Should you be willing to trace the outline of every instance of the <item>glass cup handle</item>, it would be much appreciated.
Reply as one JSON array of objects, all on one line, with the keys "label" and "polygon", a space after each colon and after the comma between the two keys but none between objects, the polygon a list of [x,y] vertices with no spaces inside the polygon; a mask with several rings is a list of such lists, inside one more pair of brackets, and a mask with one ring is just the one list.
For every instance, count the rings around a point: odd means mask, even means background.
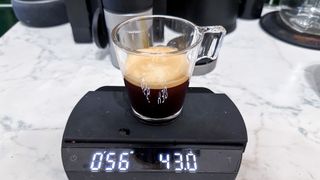
[{"label": "glass cup handle", "polygon": [[218,55],[221,47],[222,41],[226,33],[226,31],[224,27],[220,26],[200,26],[198,28],[200,32],[203,36],[200,49],[199,48],[198,59],[196,60],[200,60],[205,58],[209,58],[209,60],[213,61],[217,60]]}]

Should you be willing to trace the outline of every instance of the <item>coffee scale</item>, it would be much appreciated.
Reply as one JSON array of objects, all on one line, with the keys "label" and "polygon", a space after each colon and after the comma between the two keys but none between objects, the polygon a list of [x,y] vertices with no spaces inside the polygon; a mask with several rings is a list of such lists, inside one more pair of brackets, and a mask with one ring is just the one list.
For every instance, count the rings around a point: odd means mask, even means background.
[{"label": "coffee scale", "polygon": [[62,140],[62,158],[65,171],[70,180],[173,180],[232,180],[236,178],[247,142],[247,133],[244,121],[236,106],[225,94],[216,94],[206,88],[189,88],[182,113],[174,120],[167,124],[153,125],[141,123],[132,113],[124,87],[109,86],[100,88],[95,91],[88,92],[78,103],[73,110],[68,120]]}]

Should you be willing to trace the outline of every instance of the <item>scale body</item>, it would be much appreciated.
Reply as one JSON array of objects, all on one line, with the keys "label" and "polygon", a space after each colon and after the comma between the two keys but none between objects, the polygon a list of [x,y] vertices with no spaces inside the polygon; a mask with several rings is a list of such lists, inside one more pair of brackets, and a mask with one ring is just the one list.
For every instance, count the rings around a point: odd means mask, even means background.
[{"label": "scale body", "polygon": [[70,180],[164,180],[168,179],[177,180],[232,180],[236,178],[247,142],[247,131],[242,116],[231,100],[225,94],[215,94],[206,88],[189,88],[185,101],[182,113],[174,120],[168,124],[159,126],[153,126],[141,123],[132,113],[124,87],[102,87],[95,91],[88,92],[78,103],[73,110],[68,120],[63,137],[62,146],[62,158],[65,171]]}]

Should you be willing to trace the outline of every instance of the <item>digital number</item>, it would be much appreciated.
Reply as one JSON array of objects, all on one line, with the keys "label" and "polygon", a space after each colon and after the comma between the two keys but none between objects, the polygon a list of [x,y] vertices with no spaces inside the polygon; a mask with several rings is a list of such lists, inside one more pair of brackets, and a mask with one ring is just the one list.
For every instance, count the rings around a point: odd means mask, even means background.
[{"label": "digital number", "polygon": [[127,171],[129,167],[129,162],[128,160],[129,154],[128,152],[124,152],[120,154],[120,160],[118,166],[119,171]]},{"label": "digital number", "polygon": [[[108,154],[105,150],[105,152],[97,152],[93,154],[90,166],[90,170],[93,172],[97,172],[101,169],[102,163],[104,163],[104,170],[107,172],[113,172],[115,169],[117,164],[118,169],[120,172],[124,172],[128,170],[129,168],[129,153],[127,152],[122,152],[119,156],[119,161],[117,161],[117,156],[116,152],[112,151],[108,152]],[[105,158],[105,162],[103,162],[104,157]]]},{"label": "digital number", "polygon": [[115,154],[116,156],[115,152],[109,152],[106,157],[106,165],[105,170],[108,172],[110,172],[114,170],[116,162],[115,159]]},{"label": "digital number", "polygon": [[165,154],[165,155],[165,159],[163,154],[162,154],[160,154],[159,157],[159,161],[162,163],[166,164],[166,168],[169,169],[170,169],[170,155],[169,154]]},{"label": "digital number", "polygon": [[[190,153],[187,153],[186,157],[187,165],[187,170],[190,172],[195,172],[197,170],[197,166],[196,157],[192,152],[188,152]],[[190,159],[192,159],[193,163],[190,163]],[[194,165],[191,165],[192,164]]]},{"label": "digital number", "polygon": [[103,153],[99,152],[98,152],[93,155],[90,167],[91,171],[95,172],[99,171],[100,167],[101,168],[103,157]]},{"label": "digital number", "polygon": [[183,169],[183,157],[181,153],[174,153],[175,158],[175,162],[176,166],[175,171],[182,171]]}]

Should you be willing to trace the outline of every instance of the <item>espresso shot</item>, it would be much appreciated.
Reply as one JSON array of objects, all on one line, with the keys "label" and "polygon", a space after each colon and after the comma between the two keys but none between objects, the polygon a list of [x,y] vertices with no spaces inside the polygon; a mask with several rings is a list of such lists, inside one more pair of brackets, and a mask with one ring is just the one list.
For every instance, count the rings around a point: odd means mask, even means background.
[{"label": "espresso shot", "polygon": [[[181,111],[186,93],[189,83],[189,75],[188,77],[189,65],[188,60],[184,54],[169,54],[177,50],[175,48],[167,47],[151,47],[144,49],[140,49],[141,55],[129,55],[125,65],[125,70],[124,81],[134,113],[140,118],[145,119],[158,119],[160,120],[171,119],[177,116]],[[143,55],[143,53],[151,53],[151,55]],[[158,53],[153,56],[152,53]]]},{"label": "espresso shot", "polygon": [[148,100],[146,97],[146,93],[139,87],[132,84],[125,79],[125,84],[127,88],[132,107],[136,112],[143,116],[154,118],[162,118],[169,117],[178,113],[181,109],[184,101],[185,95],[189,82],[189,80],[175,87],[164,89],[150,89],[148,93]]}]

